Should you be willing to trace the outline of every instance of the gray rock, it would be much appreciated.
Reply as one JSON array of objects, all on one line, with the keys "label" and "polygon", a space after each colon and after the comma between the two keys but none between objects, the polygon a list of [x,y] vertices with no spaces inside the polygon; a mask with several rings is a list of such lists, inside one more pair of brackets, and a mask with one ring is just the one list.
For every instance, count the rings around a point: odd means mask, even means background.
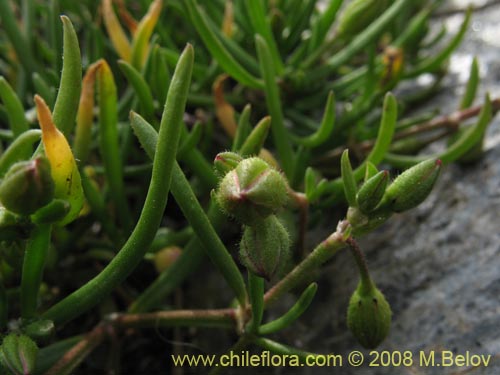
[{"label": "gray rock", "polygon": [[[345,327],[345,312],[350,295],[355,287],[357,280],[354,261],[347,252],[338,255],[324,271],[330,287],[323,284],[313,308],[317,315],[306,315],[315,322],[313,326],[304,322],[302,341],[296,343],[310,350],[340,353],[344,358],[344,366],[337,372],[344,374],[458,374],[470,372],[474,374],[500,374],[500,120],[498,116],[488,128],[484,158],[473,165],[465,166],[454,164],[445,168],[433,193],[420,207],[392,218],[378,230],[359,241],[367,256],[372,276],[391,304],[393,311],[393,324],[390,336],[376,351],[411,351],[415,363],[410,367],[369,367],[366,362],[375,357],[358,345]],[[432,107],[438,106],[442,113],[452,113],[457,107],[473,54],[479,57],[482,79],[481,93],[476,103],[482,103],[485,91],[489,91],[492,97],[499,97],[500,91],[500,5],[475,13],[464,43],[450,61],[450,76],[445,82],[446,90],[433,101]],[[478,354],[493,356],[488,367],[457,366],[447,367],[419,367],[419,353],[422,352],[436,351],[436,363],[441,359],[440,351],[451,351],[456,354]],[[360,350],[365,354],[365,364],[359,368],[350,367],[345,362],[351,350]],[[443,19],[453,33],[462,20],[462,15],[452,15]],[[334,369],[316,369],[310,373],[335,373]],[[454,1],[455,5],[462,6],[470,1]]]}]

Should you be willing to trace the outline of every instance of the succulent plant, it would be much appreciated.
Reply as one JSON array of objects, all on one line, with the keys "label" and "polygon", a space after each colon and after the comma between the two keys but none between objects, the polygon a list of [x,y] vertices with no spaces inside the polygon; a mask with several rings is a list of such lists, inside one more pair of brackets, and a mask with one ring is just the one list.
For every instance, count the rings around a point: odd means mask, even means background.
[{"label": "succulent plant", "polygon": [[[348,307],[348,325],[363,347],[375,348],[387,335],[390,323],[390,305],[368,276],[368,269],[355,238],[372,231],[394,214],[416,207],[430,194],[442,167],[478,150],[493,113],[500,108],[500,101],[486,96],[483,104],[471,108],[479,83],[478,62],[473,62],[468,83],[456,114],[418,117],[409,114],[418,102],[431,98],[445,72],[448,59],[463,38],[472,15],[467,11],[455,36],[444,33],[429,42],[431,16],[441,2],[404,0],[382,1],[361,0],[320,2],[315,0],[257,1],[137,0],[0,2],[0,137],[1,141],[0,172],[0,335],[4,338],[0,352],[0,372],[64,374],[73,372],[107,338],[124,337],[124,345],[111,345],[109,364],[120,358],[138,373],[144,363],[157,363],[164,372],[165,360],[150,359],[155,351],[144,350],[144,361],[132,362],[119,352],[130,350],[128,334],[139,335],[143,328],[211,327],[232,329],[240,338],[232,349],[242,351],[249,345],[303,359],[311,354],[266,337],[288,328],[306,311],[321,283],[311,283],[284,314],[269,321],[265,312],[285,294],[318,276],[316,271],[343,248],[352,248],[362,279]],[[204,287],[215,269],[225,282],[205,310],[203,301],[173,291]],[[342,221],[309,252],[304,250],[306,232],[330,224],[335,213]],[[449,137],[447,148],[435,155],[416,154],[432,141]],[[433,78],[431,86],[399,91],[401,84],[414,83],[423,73]],[[93,362],[92,371],[117,371]],[[475,124],[464,127],[464,121],[477,116]],[[405,170],[391,182],[393,170]],[[213,307],[226,297],[227,305]]]}]

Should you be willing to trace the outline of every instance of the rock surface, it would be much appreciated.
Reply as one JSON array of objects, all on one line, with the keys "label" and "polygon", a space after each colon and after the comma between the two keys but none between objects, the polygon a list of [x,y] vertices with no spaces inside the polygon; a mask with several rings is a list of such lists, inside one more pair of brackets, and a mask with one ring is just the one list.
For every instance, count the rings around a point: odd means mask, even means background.
[{"label": "rock surface", "polygon": [[[359,346],[345,327],[345,312],[350,295],[355,287],[357,278],[354,262],[346,251],[341,254],[326,268],[323,280],[328,279],[329,286],[322,285],[307,321],[293,333],[296,345],[318,352],[340,353],[343,357],[343,368],[328,368],[300,369],[297,373],[332,374],[500,374],[500,116],[490,124],[485,141],[485,155],[480,161],[471,166],[451,165],[446,167],[432,195],[418,208],[392,218],[376,232],[364,237],[360,242],[366,253],[372,276],[391,304],[393,312],[393,323],[390,336],[376,351],[412,351],[414,364],[409,367],[369,367],[368,362],[375,357]],[[442,113],[451,113],[457,108],[474,54],[479,58],[482,81],[476,104],[482,103],[486,90],[494,98],[500,95],[500,4],[477,11],[474,15],[465,40],[450,62],[450,75],[445,82],[445,91],[433,100],[432,107],[439,107]],[[459,366],[443,367],[419,366],[419,352],[435,351],[436,364],[441,360],[441,351],[450,351],[458,355],[475,354],[492,356],[488,367]],[[443,20],[452,34],[458,29],[464,15],[452,14],[436,20],[438,24]],[[365,356],[365,363],[359,368],[348,366],[347,355],[353,350],[360,350]],[[462,7],[472,1],[450,1],[450,7]],[[313,316],[314,312],[326,312],[327,317]],[[474,1],[474,5],[483,5],[485,1]]]},{"label": "rock surface", "polygon": [[[347,251],[342,251],[320,271],[318,292],[309,310],[295,323],[275,338],[284,343],[316,353],[333,353],[342,355],[342,367],[256,368],[234,368],[226,372],[233,374],[339,374],[347,375],[408,374],[500,374],[500,115],[490,124],[485,141],[485,153],[481,160],[470,166],[454,164],[444,168],[437,185],[429,198],[416,209],[393,217],[376,232],[362,238],[360,243],[366,254],[372,277],[392,305],[393,321],[390,335],[376,351],[412,352],[412,365],[398,367],[390,366],[370,367],[369,362],[377,358],[358,344],[346,326],[346,312],[349,299],[356,286],[358,278],[355,262]],[[479,59],[481,75],[481,86],[475,104],[481,104],[487,91],[493,99],[500,95],[500,4],[475,11],[464,41],[450,60],[450,73],[444,82],[444,90],[431,101],[430,109],[439,108],[442,114],[452,113],[458,107],[473,56]],[[456,355],[473,354],[491,356],[488,367],[458,366],[444,367],[420,366],[420,351],[427,356],[435,350],[435,364],[441,362],[441,351],[450,351]],[[470,3],[480,7],[487,2],[479,0],[449,0],[441,17],[436,19],[436,29],[445,23],[450,33],[456,33],[463,19],[463,14],[450,12],[446,9],[463,8]],[[347,361],[348,355],[354,350],[362,352],[366,361],[359,367],[351,367]],[[265,320],[270,320],[280,315],[281,304],[268,311]],[[228,339],[224,335],[210,338],[211,342],[219,338]],[[297,299],[289,295],[288,304],[292,303]],[[431,153],[439,150],[440,145],[426,152]],[[308,238],[314,244],[313,234]],[[316,240],[324,238],[323,232]]]}]

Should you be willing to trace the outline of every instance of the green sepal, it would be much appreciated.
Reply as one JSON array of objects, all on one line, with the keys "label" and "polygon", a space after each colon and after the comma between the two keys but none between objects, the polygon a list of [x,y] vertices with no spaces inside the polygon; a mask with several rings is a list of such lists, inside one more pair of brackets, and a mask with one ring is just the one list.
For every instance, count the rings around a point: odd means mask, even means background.
[{"label": "green sepal", "polygon": [[341,160],[341,173],[345,196],[350,207],[356,207],[357,205],[356,199],[357,189],[356,179],[355,178],[350,161],[349,160],[348,150],[346,150],[342,153]]},{"label": "green sepal", "polygon": [[43,157],[39,157],[33,160],[15,163],[7,172],[0,185],[0,200],[7,209],[17,214],[26,216],[31,214],[51,201],[54,195],[54,182],[51,176],[51,171],[50,164],[47,158]]},{"label": "green sepal", "polygon": [[385,192],[389,179],[389,172],[384,170],[379,172],[375,175],[367,180],[360,188],[356,197],[358,206],[361,212],[367,214],[373,211],[377,206],[381,200]]},{"label": "green sepal", "polygon": [[16,333],[11,333],[2,340],[1,351],[2,356],[0,358],[5,366],[15,375],[28,375],[33,373],[35,369],[36,360],[38,349],[37,345],[32,339],[25,335],[20,335]]},{"label": "green sepal", "polygon": [[278,220],[274,214],[265,219],[261,220],[250,226],[246,226],[240,243],[240,259],[242,263],[248,270],[256,275],[264,278],[270,280],[287,258],[290,245],[289,236],[286,230],[279,220]]},{"label": "green sepal", "polygon": [[384,296],[377,287],[366,288],[361,282],[358,287],[351,297],[349,304],[347,315],[347,324],[350,330],[362,346],[368,349],[376,348],[389,334],[392,316],[391,308]]},{"label": "green sepal", "polygon": [[226,174],[222,180],[216,193],[216,199],[222,209],[229,215],[233,216],[242,223],[250,225],[261,220],[278,211],[285,205],[289,198],[288,193],[288,185],[286,179],[276,170],[263,160],[257,157],[253,157],[242,160],[235,169]]},{"label": "green sepal", "polygon": [[239,154],[232,152],[222,152],[217,154],[214,160],[214,167],[217,174],[222,178],[229,172],[237,167],[237,166],[243,159]]},{"label": "green sepal", "polygon": [[408,210],[417,206],[424,201],[431,191],[439,175],[442,163],[440,159],[429,159],[414,166],[404,172],[394,180],[394,182],[388,187],[378,208],[388,208],[394,212],[400,212]]}]

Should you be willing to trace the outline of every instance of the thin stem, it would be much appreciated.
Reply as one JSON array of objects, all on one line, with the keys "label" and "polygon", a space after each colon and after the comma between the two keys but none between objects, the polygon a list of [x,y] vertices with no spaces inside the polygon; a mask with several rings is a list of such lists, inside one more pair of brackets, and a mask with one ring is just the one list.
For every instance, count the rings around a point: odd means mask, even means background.
[{"label": "thin stem", "polygon": [[346,242],[347,242],[356,262],[360,274],[361,282],[362,293],[369,293],[374,289],[374,285],[371,279],[366,261],[364,254],[358,244],[354,238],[350,237]]},{"label": "thin stem", "polygon": [[309,201],[306,195],[302,193],[294,191],[293,189],[289,188],[289,195],[292,199],[294,204],[298,207],[299,211],[299,226],[298,233],[297,246],[299,250],[299,254],[301,254],[301,258],[305,258],[305,246],[306,238],[307,226],[309,211]]},{"label": "thin stem", "polygon": [[58,361],[44,374],[47,375],[60,375],[71,374],[74,369],[98,346],[99,346],[106,336],[107,336],[109,328],[103,325],[98,325],[79,342],[75,345]]},{"label": "thin stem", "polygon": [[36,312],[39,291],[48,250],[50,244],[51,224],[41,224],[34,229],[31,239],[27,242],[23,264],[21,284],[21,314],[23,318],[30,318],[34,316]]},{"label": "thin stem", "polygon": [[341,249],[346,246],[347,235],[350,229],[350,224],[346,221],[341,221],[338,225],[336,231],[325,240],[318,245],[310,254],[279,282],[270,289],[264,296],[264,303],[266,307],[274,302],[284,294],[298,285],[310,276],[311,272],[318,268],[337,253]]},{"label": "thin stem", "polygon": [[247,327],[248,332],[254,333],[258,331],[263,317],[263,307],[264,285],[264,279],[248,271],[248,284],[250,303],[251,303],[252,317]]},{"label": "thin stem", "polygon": [[195,327],[234,328],[236,324],[236,309],[212,309],[210,310],[185,310],[163,311],[149,313],[135,314],[122,314],[111,316],[111,322],[115,327],[123,329],[128,328],[174,327],[182,326]]},{"label": "thin stem", "polygon": [[[402,131],[398,132],[394,135],[393,140],[398,140],[443,128],[456,130],[461,122],[478,115],[484,106],[484,104],[478,105],[469,108],[456,111],[450,114],[440,116],[419,124],[414,125]],[[371,150],[375,144],[375,140],[368,140],[357,144],[351,147],[359,151],[367,152]],[[339,147],[327,153],[325,156],[317,160],[324,162],[340,156],[346,147]],[[495,113],[500,109],[500,98],[491,100],[492,112]]]}]

